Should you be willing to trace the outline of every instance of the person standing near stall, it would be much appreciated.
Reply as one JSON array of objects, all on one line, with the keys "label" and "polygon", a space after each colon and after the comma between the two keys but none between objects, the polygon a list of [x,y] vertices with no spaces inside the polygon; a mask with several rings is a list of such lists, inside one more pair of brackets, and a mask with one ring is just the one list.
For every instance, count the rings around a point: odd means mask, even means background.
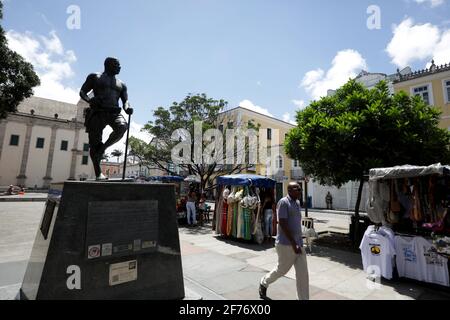
[{"label": "person standing near stall", "polygon": [[265,195],[263,206],[264,218],[264,234],[265,238],[264,240],[268,242],[272,239],[273,231],[273,214],[276,210],[275,199],[274,200],[273,190],[269,189]]},{"label": "person standing near stall", "polygon": [[260,282],[259,294],[262,299],[266,299],[267,287],[274,282],[287,273],[294,264],[296,274],[297,296],[299,300],[309,300],[309,279],[306,256],[306,252],[302,249],[303,243],[301,229],[301,208],[299,199],[301,192],[299,184],[295,182],[291,182],[288,186],[288,195],[279,201],[277,207],[277,213],[279,222],[277,236],[275,245],[278,257],[278,263],[277,267],[263,277]]},{"label": "person standing near stall", "polygon": [[195,191],[191,190],[188,195],[188,199],[186,204],[187,214],[187,221],[188,225],[194,225],[194,227],[197,223],[196,218],[196,202],[197,198],[196,193]]}]

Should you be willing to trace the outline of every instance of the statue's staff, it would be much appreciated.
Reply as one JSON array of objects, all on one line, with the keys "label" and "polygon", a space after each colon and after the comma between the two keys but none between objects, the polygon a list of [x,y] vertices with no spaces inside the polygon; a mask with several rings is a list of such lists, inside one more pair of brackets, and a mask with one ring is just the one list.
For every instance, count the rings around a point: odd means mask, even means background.
[{"label": "statue's staff", "polygon": [[129,113],[128,122],[128,126],[126,140],[126,144],[124,160],[123,175],[122,180],[125,180],[126,171],[127,159],[128,151],[129,139],[129,135],[131,123],[131,114],[133,113]]}]

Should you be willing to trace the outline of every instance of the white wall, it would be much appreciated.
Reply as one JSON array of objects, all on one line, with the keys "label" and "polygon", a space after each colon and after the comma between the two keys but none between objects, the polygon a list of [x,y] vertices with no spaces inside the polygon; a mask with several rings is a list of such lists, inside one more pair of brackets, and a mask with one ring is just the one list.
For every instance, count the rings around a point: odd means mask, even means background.
[{"label": "white wall", "polygon": [[[46,171],[48,159],[49,149],[50,147],[51,129],[50,127],[34,126],[32,130],[30,144],[27,166],[25,175],[27,176],[26,183],[26,187],[43,187],[44,181],[43,179],[46,175]],[[37,138],[44,138],[44,148],[40,149],[36,148]]]},{"label": "white wall", "polygon": [[[325,196],[329,190],[333,198],[333,209],[342,210],[354,210],[356,204],[359,185],[359,182],[349,182],[340,188],[325,186],[323,186],[315,182],[310,181],[308,185],[308,192],[309,196],[312,196],[312,204],[313,208],[327,208],[326,203]],[[361,198],[360,209],[361,211],[365,211],[365,207],[368,196],[368,186],[365,182],[363,189]]]},{"label": "white wall", "polygon": [[[17,183],[16,177],[19,175],[26,132],[26,125],[24,124],[13,122],[8,122],[6,125],[5,135],[3,143],[3,148],[1,157],[0,162],[0,185],[4,186]],[[11,135],[15,135],[19,135],[19,146],[9,146]]]},{"label": "white wall", "polygon": [[[58,129],[56,133],[56,137],[54,153],[52,167],[51,177],[53,178],[52,183],[62,182],[68,179],[70,175],[70,169],[72,157],[72,150],[74,142],[75,136],[75,132],[73,131],[62,129]],[[67,151],[61,151],[61,141],[68,141],[68,146]]]},{"label": "white wall", "polygon": [[[85,176],[89,179],[95,178],[95,176],[92,163],[89,154],[89,152],[86,152],[85,155],[88,155],[88,165],[82,165],[82,155],[77,155],[76,163],[75,178],[76,180],[80,180],[80,176]],[[85,131],[84,127],[83,129],[80,129],[79,135],[79,139],[77,149],[82,151],[83,149],[84,144],[89,142],[88,135]]]}]

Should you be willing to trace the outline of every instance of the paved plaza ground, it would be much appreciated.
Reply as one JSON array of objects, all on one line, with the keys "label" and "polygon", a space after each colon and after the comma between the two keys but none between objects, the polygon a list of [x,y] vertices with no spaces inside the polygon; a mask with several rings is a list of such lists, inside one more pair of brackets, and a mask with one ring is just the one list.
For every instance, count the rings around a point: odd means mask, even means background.
[{"label": "paved plaza ground", "polygon": [[[259,280],[267,272],[276,266],[277,256],[272,244],[259,245],[249,242],[236,241],[218,236],[212,231],[210,223],[199,227],[179,227],[183,271],[187,296],[197,296],[207,300],[259,300],[258,291]],[[319,241],[312,246],[312,251],[307,254],[310,282],[310,295],[312,300],[373,300],[377,299],[400,300],[433,299],[450,299],[450,294],[441,289],[406,280],[388,281],[383,280],[379,287],[368,281],[362,267],[360,254],[355,250],[345,250],[337,245],[329,245],[323,240],[330,236],[327,232],[332,231],[334,236],[343,239],[348,231],[350,216],[343,211],[339,214],[313,210],[308,214],[315,219],[315,228],[321,235]],[[25,202],[9,202],[0,202],[0,299],[14,299],[20,287],[43,210],[44,202],[33,201]],[[274,300],[296,300],[295,273],[292,268],[285,276],[270,286],[268,296]]]}]

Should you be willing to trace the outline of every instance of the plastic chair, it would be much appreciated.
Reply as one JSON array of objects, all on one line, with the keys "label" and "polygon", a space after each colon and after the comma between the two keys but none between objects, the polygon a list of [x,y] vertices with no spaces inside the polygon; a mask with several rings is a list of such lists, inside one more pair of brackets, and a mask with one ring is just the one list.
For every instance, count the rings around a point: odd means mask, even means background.
[{"label": "plastic chair", "polygon": [[313,218],[308,218],[304,217],[306,218],[302,218],[302,233],[303,235],[306,239],[307,246],[309,247],[309,251],[312,252],[312,245],[311,238],[317,238],[318,236],[314,228],[314,222]]}]

